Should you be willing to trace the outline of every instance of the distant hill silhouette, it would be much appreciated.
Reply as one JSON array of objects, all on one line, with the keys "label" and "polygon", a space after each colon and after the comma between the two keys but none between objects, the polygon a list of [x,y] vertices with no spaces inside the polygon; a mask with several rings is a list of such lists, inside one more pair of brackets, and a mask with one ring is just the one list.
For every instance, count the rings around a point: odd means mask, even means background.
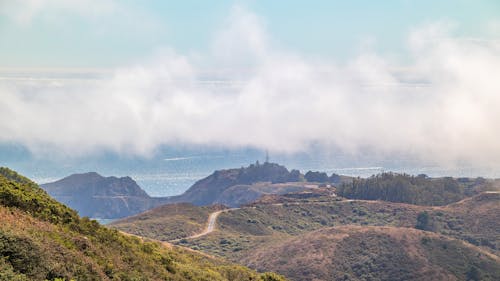
[{"label": "distant hill silhouette", "polygon": [[166,198],[158,198],[150,197],[134,180],[129,177],[104,177],[95,172],[91,172],[80,174],[74,174],[52,183],[42,184],[41,187],[57,200],[77,210],[81,216],[86,216],[96,218],[118,218],[130,216],[147,210],[162,204],[166,203]]},{"label": "distant hill silhouette", "polygon": [[185,202],[200,206],[220,203],[229,206],[238,206],[252,202],[265,194],[283,193],[294,192],[306,189],[303,175],[297,170],[293,170],[289,171],[286,167],[273,163],[266,162],[262,164],[257,163],[246,167],[242,167],[238,169],[229,169],[216,171],[209,176],[198,181],[185,192],[181,195],[169,198],[169,202],[175,203],[180,202]]}]

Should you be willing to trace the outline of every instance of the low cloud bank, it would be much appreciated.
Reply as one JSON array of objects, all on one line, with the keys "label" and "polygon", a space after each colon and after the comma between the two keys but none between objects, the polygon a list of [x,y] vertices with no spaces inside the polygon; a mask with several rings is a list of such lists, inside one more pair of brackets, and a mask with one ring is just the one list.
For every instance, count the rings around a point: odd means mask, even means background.
[{"label": "low cloud bank", "polygon": [[[353,152],[370,150],[385,154],[406,153],[422,159],[452,163],[494,163],[500,161],[500,86],[498,75],[500,71],[500,46],[499,41],[452,37],[446,26],[439,24],[422,27],[409,35],[408,50],[411,63],[402,68],[374,53],[366,53],[344,64],[306,57],[275,46],[256,15],[236,8],[225,29],[215,35],[213,47],[206,55],[194,58],[169,51],[165,51],[144,64],[118,69],[109,77],[97,80],[54,79],[42,80],[1,78],[0,83],[0,142],[21,143],[35,153],[61,153],[75,156],[105,150],[138,155],[150,155],[161,145],[187,144],[232,147],[253,147],[288,153],[306,151],[313,144]],[[214,74],[223,68],[225,80],[207,80],[206,65],[215,65]]]}]

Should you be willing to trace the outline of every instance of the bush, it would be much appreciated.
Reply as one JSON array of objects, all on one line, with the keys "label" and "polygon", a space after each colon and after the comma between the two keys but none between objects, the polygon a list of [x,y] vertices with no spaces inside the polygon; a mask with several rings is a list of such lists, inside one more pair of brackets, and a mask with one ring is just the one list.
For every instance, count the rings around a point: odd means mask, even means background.
[{"label": "bush", "polygon": [[431,219],[428,213],[429,212],[424,211],[424,212],[419,213],[417,217],[417,221],[415,227],[417,229],[424,230],[428,230],[428,231],[432,230],[432,226]]}]

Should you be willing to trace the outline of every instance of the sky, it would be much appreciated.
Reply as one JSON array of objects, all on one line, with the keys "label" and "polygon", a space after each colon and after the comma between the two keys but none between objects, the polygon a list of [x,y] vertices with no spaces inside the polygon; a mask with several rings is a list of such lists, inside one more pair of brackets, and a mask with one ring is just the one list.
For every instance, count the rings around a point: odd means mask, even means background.
[{"label": "sky", "polygon": [[401,59],[405,59],[406,38],[409,32],[421,25],[436,22],[451,22],[458,25],[455,31],[459,36],[476,37],[498,35],[498,16],[500,12],[500,2],[493,0],[428,0],[414,1],[404,0],[370,1],[363,0],[345,1],[281,1],[199,1],[194,0],[180,1],[147,1],[77,0],[73,1],[53,0],[0,0],[0,63],[2,67],[30,67],[105,68],[121,66],[142,60],[149,55],[165,48],[171,48],[184,54],[203,53],[211,46],[215,34],[227,24],[226,19],[235,6],[243,7],[256,15],[274,42],[301,54],[331,58],[341,62],[369,48],[382,55],[391,56]]},{"label": "sky", "polygon": [[441,1],[189,1],[27,0],[0,2],[0,144],[18,145],[38,156],[79,157],[107,152],[144,157],[153,157],[160,147],[184,145],[264,149],[283,154],[302,153],[310,148],[345,152],[353,155],[367,153],[378,155],[381,159],[406,154],[419,159],[445,164],[463,163],[496,167],[500,161],[500,85],[497,81],[500,70],[500,1]]}]

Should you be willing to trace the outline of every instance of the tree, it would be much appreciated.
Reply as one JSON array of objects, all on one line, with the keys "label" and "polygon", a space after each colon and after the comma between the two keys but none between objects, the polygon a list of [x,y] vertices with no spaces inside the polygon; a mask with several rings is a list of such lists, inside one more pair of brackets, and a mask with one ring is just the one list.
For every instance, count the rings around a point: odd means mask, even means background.
[{"label": "tree", "polygon": [[428,213],[429,212],[424,211],[424,212],[419,213],[417,217],[417,222],[415,226],[416,229],[425,230],[430,230],[431,228],[430,217]]},{"label": "tree", "polygon": [[323,172],[318,172],[308,171],[304,176],[307,181],[309,182],[313,182],[324,183],[329,182],[329,178],[327,174]]},{"label": "tree", "polygon": [[332,183],[339,183],[341,181],[341,177],[337,174],[335,173],[331,173],[333,174],[329,177],[329,181]]}]

